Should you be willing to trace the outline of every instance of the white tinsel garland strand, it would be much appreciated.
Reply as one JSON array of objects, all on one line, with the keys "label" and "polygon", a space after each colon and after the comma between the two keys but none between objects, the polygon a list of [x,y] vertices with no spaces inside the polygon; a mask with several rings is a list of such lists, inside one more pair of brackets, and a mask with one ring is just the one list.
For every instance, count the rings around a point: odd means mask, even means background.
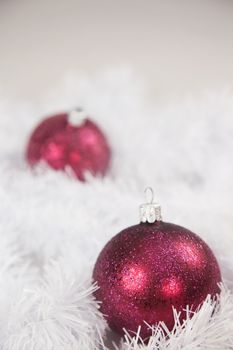
[{"label": "white tinsel garland strand", "polygon": [[2,348],[5,341],[8,337],[9,320],[15,316],[15,312],[14,308],[15,300],[21,300],[25,288],[30,288],[35,284],[39,276],[38,269],[31,264],[28,256],[15,241],[5,236],[0,229],[0,301],[0,348]]},{"label": "white tinsel garland strand", "polygon": [[6,324],[6,331],[5,340],[2,344],[1,349],[6,350],[38,350],[65,349],[70,350],[79,349],[92,350],[100,348],[101,340],[105,330],[106,324],[102,316],[98,310],[99,306],[92,294],[96,290],[97,286],[82,282],[78,277],[64,271],[59,261],[47,265],[40,283],[29,289],[25,289],[19,299],[15,300],[12,311],[9,318],[5,320]]}]

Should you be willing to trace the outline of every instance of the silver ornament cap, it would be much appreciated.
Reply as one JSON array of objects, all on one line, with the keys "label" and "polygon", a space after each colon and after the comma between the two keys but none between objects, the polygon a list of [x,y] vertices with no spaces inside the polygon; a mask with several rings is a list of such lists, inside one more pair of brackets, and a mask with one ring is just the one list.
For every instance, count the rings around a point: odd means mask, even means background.
[{"label": "silver ornament cap", "polygon": [[144,223],[148,222],[149,223],[153,223],[157,221],[161,221],[162,220],[161,211],[161,206],[159,203],[155,202],[154,201],[154,192],[152,188],[151,187],[147,187],[144,192],[145,192],[147,202],[141,205],[140,206],[139,208],[140,222]]},{"label": "silver ornament cap", "polygon": [[81,126],[84,122],[87,117],[87,115],[85,111],[80,107],[78,107],[72,110],[68,113],[68,121],[70,125],[77,127]]}]

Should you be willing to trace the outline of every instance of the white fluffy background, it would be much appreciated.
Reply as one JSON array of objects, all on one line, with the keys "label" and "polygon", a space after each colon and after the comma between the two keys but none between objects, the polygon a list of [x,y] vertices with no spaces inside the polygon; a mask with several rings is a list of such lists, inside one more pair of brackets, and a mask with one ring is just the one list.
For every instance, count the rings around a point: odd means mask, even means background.
[{"label": "white fluffy background", "polygon": [[[129,71],[108,71],[93,77],[72,73],[37,104],[15,102],[2,96],[0,102],[0,348],[4,350],[82,350],[118,348],[124,350],[233,349],[233,303],[231,291],[233,291],[233,98],[229,92],[202,96],[197,100],[187,99],[182,104],[159,108],[146,102],[142,86]],[[201,235],[213,249],[221,266],[225,286],[218,302],[207,299],[201,310],[183,325],[176,323],[174,331],[167,336],[164,324],[153,329],[153,335],[148,344],[139,344],[137,336],[133,339],[127,337],[116,345],[111,345],[111,335],[98,309],[98,304],[92,297],[91,272],[96,258],[106,241],[122,229],[138,222],[138,205],[143,202],[143,191],[146,186],[152,186],[162,205],[164,220],[182,225]],[[104,130],[110,141],[113,153],[112,170],[104,180],[89,178],[87,183],[83,184],[63,174],[42,167],[33,173],[26,165],[24,159],[25,144],[32,129],[45,115],[73,107],[81,104]],[[218,311],[211,317],[214,307]]]}]

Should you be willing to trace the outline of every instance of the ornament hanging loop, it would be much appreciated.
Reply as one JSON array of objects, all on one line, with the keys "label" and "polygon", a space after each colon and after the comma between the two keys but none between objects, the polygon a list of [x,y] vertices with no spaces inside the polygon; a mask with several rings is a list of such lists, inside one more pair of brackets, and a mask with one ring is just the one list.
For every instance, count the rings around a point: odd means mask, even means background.
[{"label": "ornament hanging loop", "polygon": [[150,223],[154,223],[156,221],[160,221],[162,220],[161,211],[161,207],[159,203],[155,202],[154,201],[154,192],[152,188],[151,187],[147,187],[144,192],[146,196],[146,200],[147,202],[141,205],[140,206],[139,210],[140,216],[140,222],[146,223],[146,222]]},{"label": "ornament hanging loop", "polygon": [[[147,203],[150,204],[148,203],[152,204],[154,200],[154,192],[152,188],[153,187],[146,187],[144,191],[146,198]],[[150,200],[147,199],[150,198]]]}]

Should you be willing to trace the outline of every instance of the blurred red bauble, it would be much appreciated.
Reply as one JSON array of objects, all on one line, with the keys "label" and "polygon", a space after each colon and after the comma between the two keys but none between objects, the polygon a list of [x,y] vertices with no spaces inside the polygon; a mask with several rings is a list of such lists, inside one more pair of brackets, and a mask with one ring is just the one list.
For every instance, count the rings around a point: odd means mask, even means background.
[{"label": "blurred red bauble", "polygon": [[215,257],[211,250],[203,240],[195,234],[180,226],[160,221],[151,202],[148,206],[150,212],[144,213],[140,224],[125,229],[110,240],[100,254],[94,268],[93,278],[100,288],[95,292],[95,297],[101,302],[100,307],[107,320],[110,327],[119,334],[123,334],[123,327],[129,332],[137,332],[138,326],[142,326],[140,335],[144,339],[151,335],[151,331],[146,323],[153,326],[163,320],[170,330],[174,327],[173,306],[181,313],[181,320],[185,318],[184,308],[188,305],[194,310],[204,301],[208,294],[213,296],[220,292],[218,284],[221,280],[221,273]]},{"label": "blurred red bauble", "polygon": [[89,119],[85,117],[82,110],[78,109],[68,113],[58,114],[47,118],[40,123],[33,132],[29,140],[26,152],[26,157],[29,165],[34,166],[40,161],[44,161],[51,167],[56,170],[61,170],[72,169],[77,178],[83,181],[85,180],[85,173],[89,172],[93,175],[105,175],[109,167],[111,155],[111,152],[106,137],[97,125]]}]

